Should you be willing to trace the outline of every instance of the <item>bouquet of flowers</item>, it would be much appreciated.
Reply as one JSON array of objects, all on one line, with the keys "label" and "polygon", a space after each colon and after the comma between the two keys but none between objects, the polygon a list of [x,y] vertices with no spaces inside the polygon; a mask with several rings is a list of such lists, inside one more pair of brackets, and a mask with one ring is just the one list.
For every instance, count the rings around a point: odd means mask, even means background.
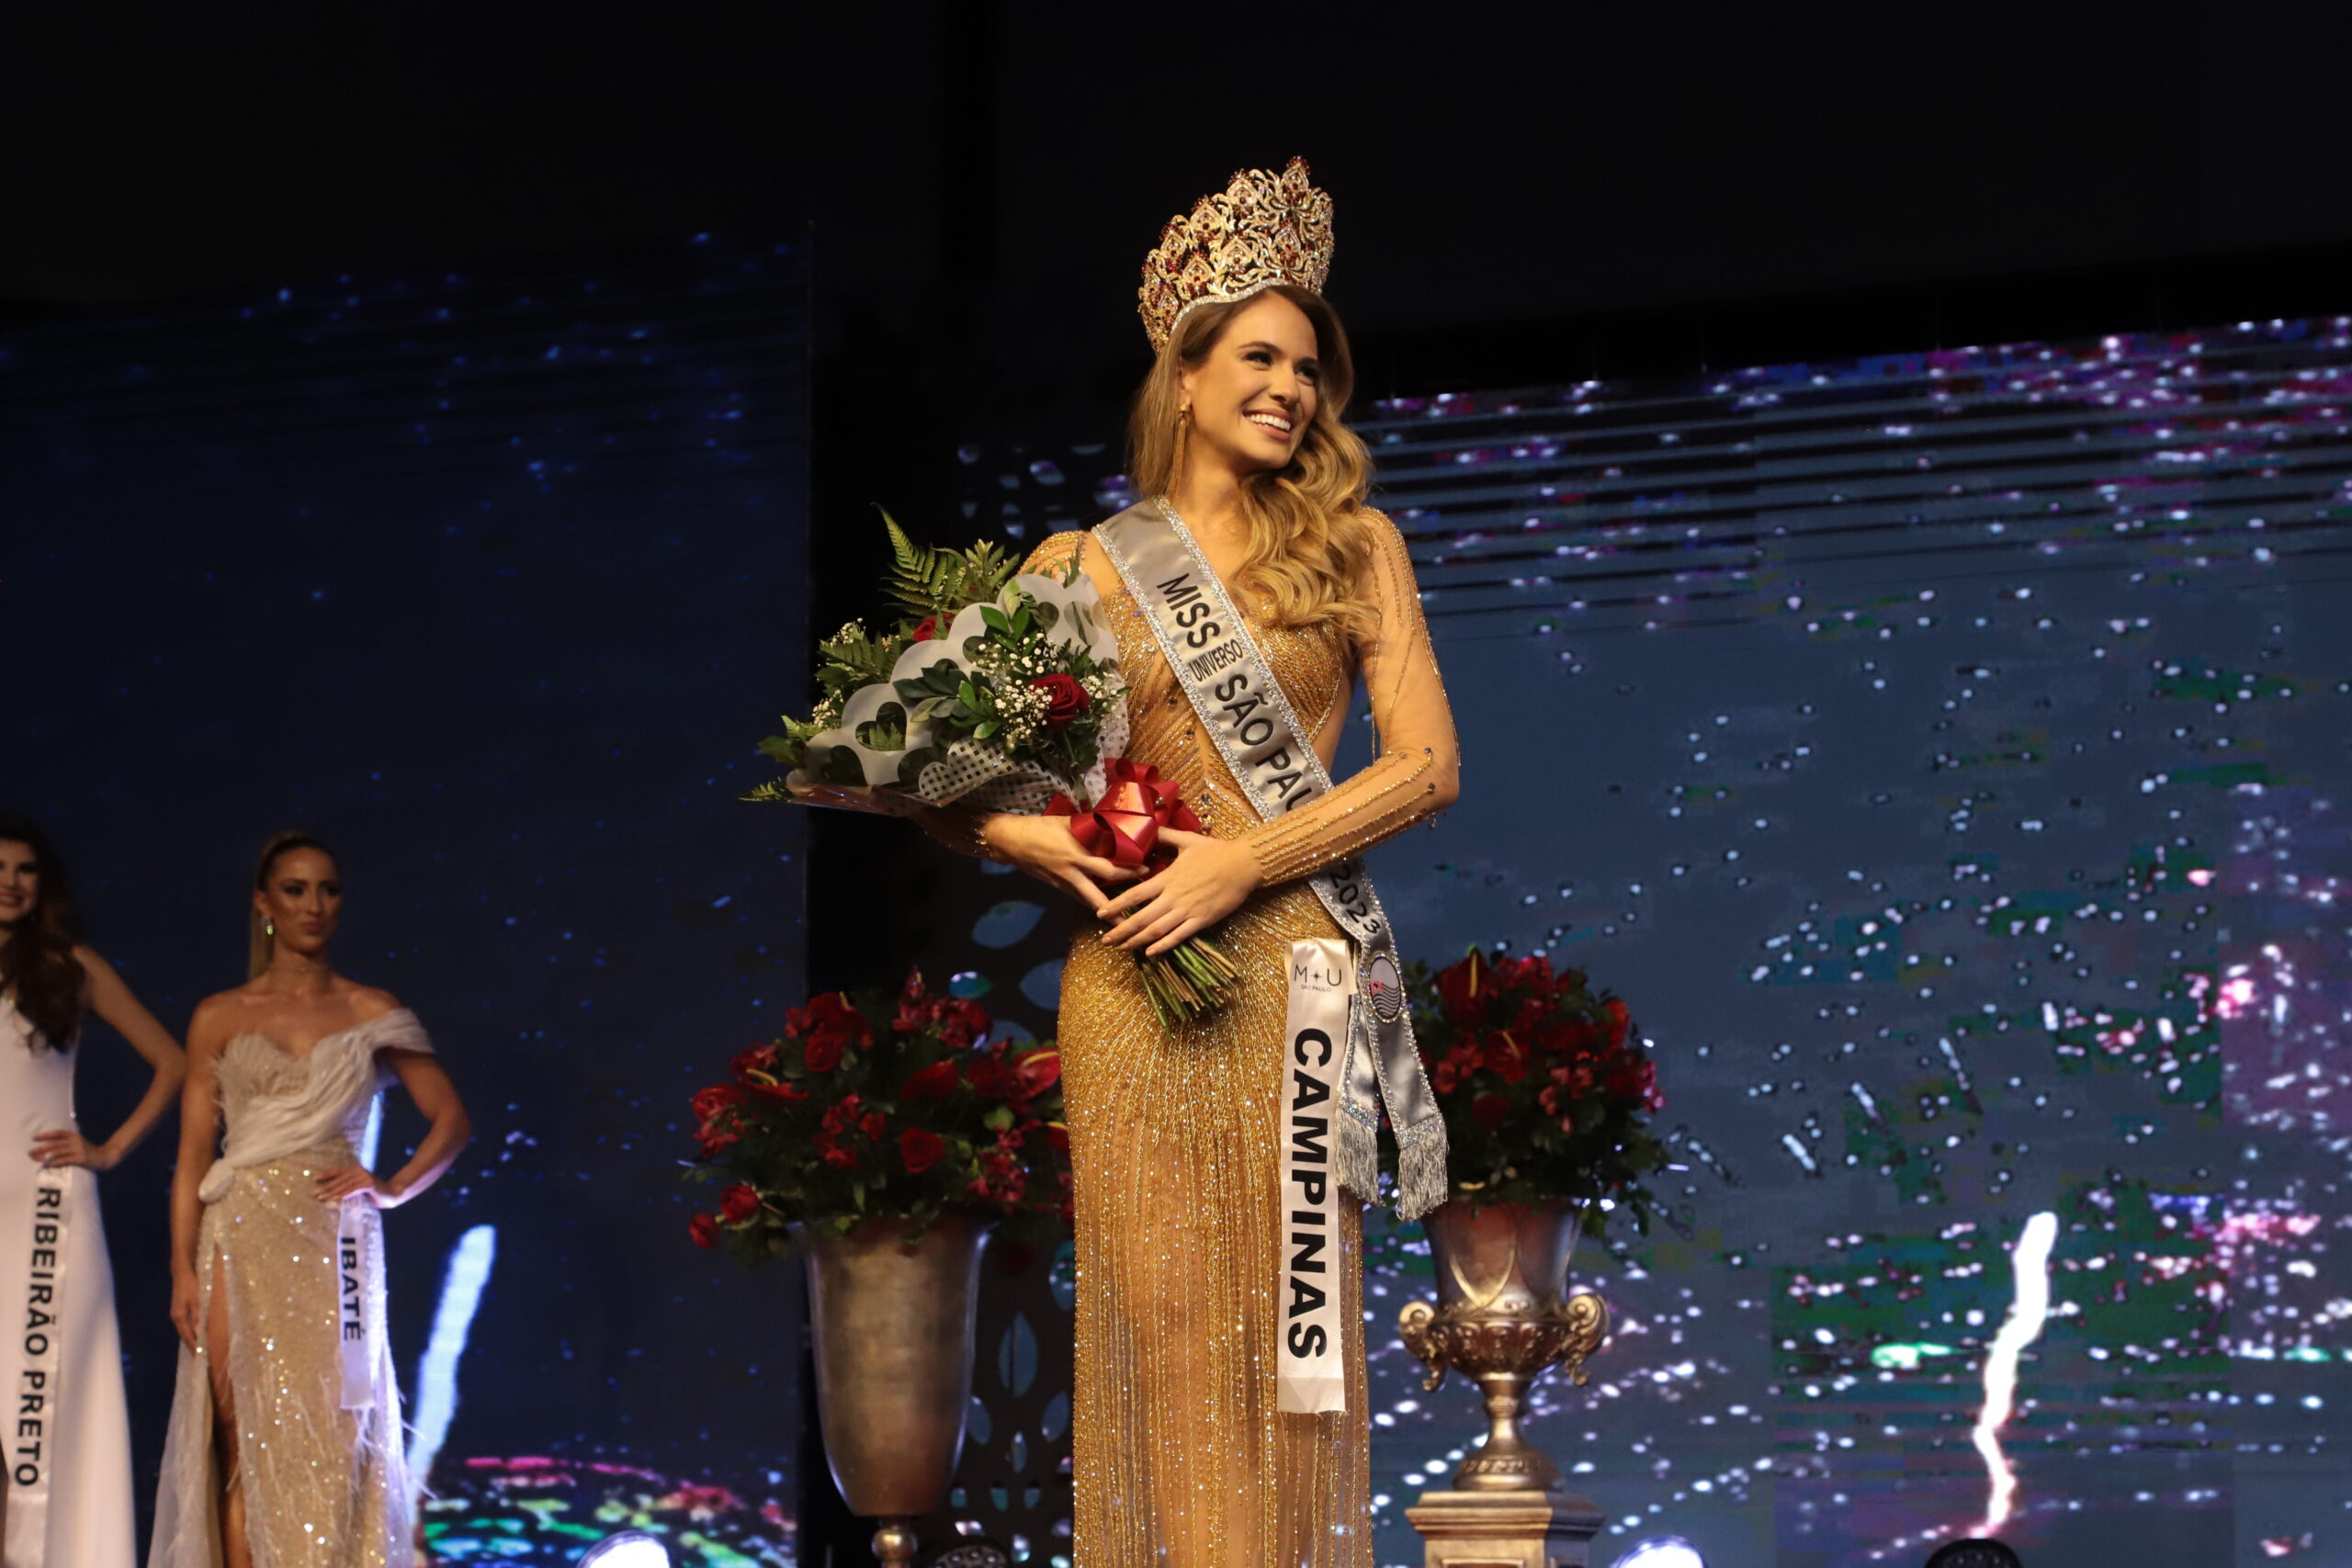
[{"label": "bouquet of flowers", "polygon": [[[760,749],[792,771],[751,791],[748,800],[791,802],[796,786],[821,784],[861,793],[880,810],[966,804],[982,810],[1066,817],[1085,849],[1128,869],[1157,871],[1174,854],[1158,837],[1164,828],[1197,832],[1201,826],[1169,780],[1122,757],[1129,729],[1115,640],[1100,619],[1099,595],[1075,558],[1060,578],[1020,572],[1012,558],[987,540],[964,550],[914,545],[888,513],[883,515],[895,559],[887,588],[899,611],[891,628],[878,633],[854,619],[820,645],[819,701],[808,719],[790,718]],[[1164,1026],[1212,1008],[1238,973],[1211,942],[1197,936],[1161,956],[1140,958],[1146,988]]]},{"label": "bouquet of flowers", "polygon": [[902,1218],[912,1240],[941,1215],[966,1214],[994,1220],[1010,1234],[1052,1232],[1070,1220],[1071,1185],[1056,1046],[990,1038],[991,1019],[973,1001],[929,993],[919,973],[911,973],[898,996],[825,994],[787,1011],[783,1039],[756,1043],[734,1057],[728,1078],[693,1096],[698,1157],[689,1179],[725,1184],[715,1213],[696,1213],[689,1224],[693,1240],[706,1247],[726,1247],[748,1265],[786,1252],[795,1224],[845,1232],[863,1219]]},{"label": "bouquet of flowers", "polygon": [[1592,989],[1578,970],[1554,971],[1547,957],[1486,956],[1474,947],[1464,958],[1434,975],[1418,964],[1408,974],[1416,1037],[1447,1127],[1453,1190],[1477,1203],[1585,1201],[1587,1232],[1604,1235],[1609,1205],[1623,1207],[1645,1234],[1655,1201],[1644,1179],[1667,1163],[1666,1150],[1646,1129],[1647,1117],[1663,1107],[1655,1072],[1622,999]]}]

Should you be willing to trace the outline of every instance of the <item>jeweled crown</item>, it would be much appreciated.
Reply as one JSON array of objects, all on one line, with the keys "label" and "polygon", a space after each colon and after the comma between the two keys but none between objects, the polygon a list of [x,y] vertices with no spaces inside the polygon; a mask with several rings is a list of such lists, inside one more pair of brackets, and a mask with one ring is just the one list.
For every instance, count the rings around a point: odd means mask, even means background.
[{"label": "jeweled crown", "polygon": [[1295,156],[1279,175],[1262,169],[1236,172],[1225,191],[1204,197],[1188,215],[1172,218],[1144,264],[1138,310],[1155,352],[1165,346],[1184,313],[1197,304],[1241,299],[1273,285],[1287,284],[1321,293],[1333,253],[1332,198],[1310,184],[1306,162]]}]

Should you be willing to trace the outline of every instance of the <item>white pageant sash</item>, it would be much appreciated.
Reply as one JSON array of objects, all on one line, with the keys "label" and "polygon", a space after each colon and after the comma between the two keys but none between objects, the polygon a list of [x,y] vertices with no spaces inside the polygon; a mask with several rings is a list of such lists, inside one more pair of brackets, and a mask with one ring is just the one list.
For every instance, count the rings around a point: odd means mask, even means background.
[{"label": "white pageant sash", "polygon": [[331,1261],[335,1265],[341,1407],[346,1410],[368,1409],[375,1402],[372,1357],[367,1307],[370,1233],[361,1208],[362,1200],[345,1199],[339,1206],[339,1244]]},{"label": "white pageant sash", "polygon": [[66,1242],[73,1201],[70,1168],[43,1167],[37,1172],[32,1195],[27,1292],[19,1321],[21,1364],[6,1441],[8,1477],[5,1556],[6,1568],[43,1568],[55,1448],[66,1267]]},{"label": "white pageant sash", "polygon": [[1334,1154],[1341,1101],[1344,1042],[1349,1029],[1353,979],[1350,944],[1339,939],[1308,939],[1292,943],[1284,1069],[1282,1168],[1282,1330],[1278,1366],[1278,1410],[1293,1414],[1320,1414],[1346,1408],[1346,1371],[1342,1358],[1341,1289],[1338,1275],[1340,1195]]},{"label": "white pageant sash", "polygon": [[[1244,794],[1261,818],[1269,819],[1329,792],[1332,782],[1254,639],[1190,532],[1163,498],[1129,508],[1092,530],[1151,629],[1167,662]],[[1392,930],[1360,861],[1350,856],[1306,879],[1323,905],[1356,945],[1355,981],[1341,1080],[1345,1089],[1335,1154],[1343,1185],[1367,1203],[1377,1201],[1377,1134],[1383,1104],[1398,1146],[1397,1215],[1411,1221],[1447,1199],[1445,1129],[1414,1042]]]}]

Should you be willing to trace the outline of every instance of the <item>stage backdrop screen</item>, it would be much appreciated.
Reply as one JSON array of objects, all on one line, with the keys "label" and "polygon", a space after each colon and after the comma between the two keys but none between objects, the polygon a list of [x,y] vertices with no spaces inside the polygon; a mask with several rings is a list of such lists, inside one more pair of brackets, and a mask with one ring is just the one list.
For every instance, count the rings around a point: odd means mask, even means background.
[{"label": "stage backdrop screen", "polygon": [[[733,800],[756,773],[746,746],[803,687],[808,259],[800,239],[749,245],[699,236],[651,252],[495,271],[312,279],[230,300],[17,320],[5,335],[0,571],[18,677],[0,707],[1,798],[46,820],[76,874],[95,943],[177,1032],[199,997],[240,982],[253,855],[268,832],[298,825],[334,846],[348,888],[337,966],[418,1011],[469,1106],[476,1139],[439,1188],[388,1217],[391,1327],[435,1562],[556,1564],[628,1527],[663,1536],[678,1565],[790,1562],[801,1416],[799,1290],[783,1271],[752,1278],[687,1241],[687,1097],[801,993],[799,820]],[[166,1321],[169,1127],[105,1184],[143,1495],[152,1495],[177,1345]],[[110,1128],[141,1087],[135,1057],[96,1028],[80,1066],[84,1124]],[[380,1168],[398,1161],[420,1126],[403,1101],[383,1119]]]},{"label": "stage backdrop screen", "polygon": [[[1685,1537],[1712,1568],[1906,1568],[1991,1519],[2028,1562],[2189,1567],[2340,1559],[2352,1550],[2342,1484],[2352,1430],[2352,321],[2339,319],[1770,367],[1696,378],[1396,400],[1359,412],[1387,508],[1410,541],[1464,751],[1463,803],[1375,852],[1372,867],[1408,953],[1444,964],[1476,942],[1580,969],[1623,997],[1658,1060],[1672,1171],[1668,1224],[1580,1249],[1572,1271],[1611,1303],[1616,1325],[1584,1389],[1540,1383],[1531,1434],[1611,1517],[1596,1564],[1652,1536]],[[1377,1561],[1419,1563],[1404,1507],[1446,1480],[1484,1426],[1461,1379],[1430,1393],[1394,1331],[1398,1308],[1434,1291],[1419,1232],[1374,1226],[1369,1305]],[[1093,432],[1082,442],[968,446],[967,524],[1031,542],[1134,499]],[[978,908],[961,959],[1045,1013],[1057,976],[1058,922],[1008,943],[1010,884],[970,874]]]}]

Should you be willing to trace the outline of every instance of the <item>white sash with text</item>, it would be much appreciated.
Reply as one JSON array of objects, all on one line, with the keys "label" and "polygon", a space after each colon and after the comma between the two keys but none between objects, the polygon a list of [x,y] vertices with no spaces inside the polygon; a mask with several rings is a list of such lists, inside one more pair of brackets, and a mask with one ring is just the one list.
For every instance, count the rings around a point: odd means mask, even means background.
[{"label": "white sash with text", "polygon": [[347,1410],[368,1409],[374,1404],[373,1359],[368,1330],[366,1293],[368,1228],[357,1200],[346,1200],[342,1207],[339,1245],[335,1251],[339,1352],[342,1392],[341,1407]]},{"label": "white sash with text", "polygon": [[1341,1353],[1340,1185],[1335,1157],[1345,1052],[1354,986],[1351,944],[1340,938],[1295,941],[1291,946],[1284,1066],[1279,1103],[1283,1137],[1281,1171],[1279,1411],[1295,1415],[1343,1411],[1348,1376]]},{"label": "white sash with text", "polygon": [[6,1443],[8,1480],[5,1551],[6,1568],[41,1568],[46,1553],[48,1511],[55,1451],[66,1265],[66,1240],[72,1201],[71,1168],[43,1168],[37,1173],[32,1195],[27,1292],[17,1320],[21,1362]]}]

